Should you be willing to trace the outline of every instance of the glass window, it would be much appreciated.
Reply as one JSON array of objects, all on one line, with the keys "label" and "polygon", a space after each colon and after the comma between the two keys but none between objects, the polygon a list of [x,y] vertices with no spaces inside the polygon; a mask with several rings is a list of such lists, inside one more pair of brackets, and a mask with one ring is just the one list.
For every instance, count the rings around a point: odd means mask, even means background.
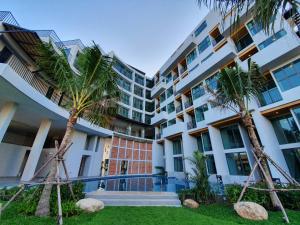
[{"label": "glass window", "polygon": [[118,106],[118,114],[124,117],[128,118],[129,116],[129,109],[122,106]]},{"label": "glass window", "polygon": [[133,110],[132,113],[132,119],[138,121],[138,122],[142,122],[142,114]]},{"label": "glass window", "polygon": [[284,144],[300,142],[300,133],[296,123],[292,115],[290,114],[287,115],[275,118],[271,120],[272,124],[278,140],[279,144]]},{"label": "glass window", "polygon": [[174,171],[177,172],[183,172],[183,158],[181,157],[174,157]]},{"label": "glass window", "polygon": [[168,82],[172,81],[172,74],[170,72],[166,77],[166,83],[170,83]]},{"label": "glass window", "polygon": [[279,31],[270,37],[268,38],[264,41],[257,46],[261,49],[259,50],[261,50],[265,48],[271,44],[287,34],[287,32],[283,29]]},{"label": "glass window", "polygon": [[187,62],[187,64],[188,64],[192,63],[197,56],[197,53],[195,48],[193,51],[188,54],[186,58]]},{"label": "glass window", "polygon": [[245,152],[240,152],[238,153],[228,153],[226,154],[226,158],[229,170],[230,175],[242,175],[246,176],[250,174],[251,169],[249,163],[247,155]]},{"label": "glass window", "polygon": [[197,107],[195,111],[196,119],[197,123],[198,122],[205,120],[204,113],[204,112],[208,110],[208,108],[207,104],[204,104],[204,105]]},{"label": "glass window", "polygon": [[200,152],[212,151],[212,147],[210,138],[209,133],[210,132],[205,132],[201,133],[201,135],[197,137],[197,141],[198,149]]},{"label": "glass window", "polygon": [[238,125],[232,125],[230,126],[224,127],[220,129],[223,145],[224,149],[230,149],[239,148],[243,148],[244,146],[239,129]]},{"label": "glass window", "polygon": [[151,118],[154,116],[145,114],[145,123],[147,124],[151,124]]},{"label": "glass window", "polygon": [[161,131],[165,128],[167,127],[167,122],[165,122],[160,125],[160,129]]},{"label": "glass window", "polygon": [[137,96],[143,97],[144,96],[143,93],[143,88],[140,87],[136,85],[134,85],[134,94],[139,95]]},{"label": "glass window", "polygon": [[139,99],[134,97],[133,100],[133,107],[135,107],[135,108],[143,110],[143,101]]},{"label": "glass window", "polygon": [[287,164],[288,166],[289,171],[292,177],[296,179],[298,181],[300,181],[300,148],[295,148],[293,149],[284,149],[282,150]]},{"label": "glass window", "polygon": [[212,76],[207,79],[206,78],[206,82],[208,86],[211,90],[217,90],[218,86],[218,79],[219,73],[216,74]]},{"label": "glass window", "polygon": [[174,140],[173,143],[173,155],[175,155],[182,154],[181,141],[181,139],[177,139],[179,140]]},{"label": "glass window", "polygon": [[131,92],[131,83],[127,81],[120,77],[119,77],[117,81],[117,84],[121,87],[130,92]]},{"label": "glass window", "polygon": [[129,105],[130,105],[130,95],[126,94],[123,92],[121,92],[120,98],[122,103]]},{"label": "glass window", "polygon": [[204,95],[205,94],[205,90],[202,83],[198,85],[193,88],[192,87],[192,92],[193,100],[194,100]]},{"label": "glass window", "polygon": [[154,102],[145,102],[145,110],[148,112],[153,112],[154,110]]},{"label": "glass window", "polygon": [[208,174],[217,174],[215,163],[214,156],[212,155],[206,155],[206,165]]},{"label": "glass window", "polygon": [[119,71],[119,72],[125,76],[130,79],[132,79],[132,75],[133,71],[128,68],[126,67],[128,66],[126,66],[118,60],[115,60],[115,66],[114,64],[115,69]]},{"label": "glass window", "polygon": [[143,86],[144,84],[144,77],[137,74],[135,74],[135,82]]},{"label": "glass window", "polygon": [[169,87],[171,88],[167,89],[166,93],[167,91],[167,98],[168,98],[173,95],[173,87]]},{"label": "glass window", "polygon": [[151,96],[151,92],[152,91],[146,90],[146,98],[150,100],[152,100]]},{"label": "glass window", "polygon": [[262,91],[258,97],[261,104],[261,106],[263,106],[277,102],[281,100],[282,100],[281,94],[280,93],[273,79],[270,76],[266,78],[268,79]]},{"label": "glass window", "polygon": [[170,126],[176,124],[176,119],[173,119],[168,121],[168,126]]},{"label": "glass window", "polygon": [[251,20],[248,24],[247,22],[247,26],[250,32],[253,36],[262,30],[262,25],[254,22],[254,20]]},{"label": "glass window", "polygon": [[175,111],[175,109],[174,102],[172,102],[167,105],[167,110],[169,114]]},{"label": "glass window", "polygon": [[200,54],[208,48],[211,44],[211,42],[209,36],[208,36],[198,45],[198,49],[199,53]]},{"label": "glass window", "polygon": [[154,84],[154,80],[152,79],[153,80],[146,79],[146,87],[151,88],[153,88]]},{"label": "glass window", "polygon": [[161,103],[165,101],[166,99],[166,95],[164,91],[160,96],[160,101]]},{"label": "glass window", "polygon": [[194,34],[196,38],[207,26],[207,24],[205,20],[195,31]]},{"label": "glass window", "polygon": [[300,124],[300,107],[296,108],[293,109],[293,110],[297,119],[299,124]]},{"label": "glass window", "polygon": [[285,91],[291,89],[295,87],[300,86],[300,59],[297,60],[275,71],[274,72],[274,76],[278,83],[282,91]]}]

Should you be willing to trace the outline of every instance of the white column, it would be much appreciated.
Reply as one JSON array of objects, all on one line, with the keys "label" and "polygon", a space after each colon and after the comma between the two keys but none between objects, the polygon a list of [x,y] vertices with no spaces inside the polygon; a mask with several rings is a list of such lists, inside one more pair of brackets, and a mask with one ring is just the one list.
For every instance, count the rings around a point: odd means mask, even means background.
[{"label": "white column", "polygon": [[0,112],[0,143],[1,143],[4,136],[11,121],[16,111],[17,105],[13,102],[7,102],[2,108]]},{"label": "white column", "polygon": [[162,167],[164,166],[163,145],[161,144],[159,144],[155,141],[153,141],[152,148],[152,171],[155,173],[160,172],[154,167]]},{"label": "white column", "polygon": [[145,128],[142,128],[141,133],[142,138],[146,137],[145,136]]},{"label": "white column", "polygon": [[214,127],[210,125],[208,128],[212,146],[217,172],[218,175],[226,176],[229,175],[229,171],[226,159],[225,152],[223,146],[221,135],[219,129]]},{"label": "white column", "polygon": [[186,132],[183,132],[182,137],[182,143],[184,158],[185,158],[184,160],[185,172],[186,172],[193,175],[193,173],[192,168],[194,167],[190,161],[189,158],[193,158],[193,153],[198,150],[197,143],[197,142],[196,138],[190,135]]},{"label": "white column", "polygon": [[[259,111],[255,110],[252,114],[253,115],[253,119],[258,133],[263,146],[264,146],[264,151],[276,162],[287,172],[289,172],[287,165],[282,152],[279,145],[275,132],[271,123],[267,118],[262,115]],[[276,168],[269,163],[269,165],[271,172],[273,178],[280,178],[281,181],[284,182],[287,180],[280,174]]]},{"label": "white column", "polygon": [[41,123],[38,131],[35,138],[33,145],[31,149],[30,154],[25,167],[21,180],[24,181],[30,181],[33,176],[37,166],[40,156],[41,153],[46,139],[51,125],[51,121],[47,119],[46,119],[41,122]]},{"label": "white column", "polygon": [[173,151],[173,146],[172,141],[171,141],[167,139],[164,140],[165,156],[166,162],[166,166],[165,170],[168,172],[168,176],[173,176],[174,174],[174,168]]}]

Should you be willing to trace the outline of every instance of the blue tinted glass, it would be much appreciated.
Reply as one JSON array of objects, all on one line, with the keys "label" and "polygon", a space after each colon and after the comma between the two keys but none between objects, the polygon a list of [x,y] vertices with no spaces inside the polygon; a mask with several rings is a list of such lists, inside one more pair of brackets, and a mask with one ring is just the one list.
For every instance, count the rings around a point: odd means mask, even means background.
[{"label": "blue tinted glass", "polygon": [[195,31],[194,34],[196,37],[207,27],[207,24],[205,20]]}]

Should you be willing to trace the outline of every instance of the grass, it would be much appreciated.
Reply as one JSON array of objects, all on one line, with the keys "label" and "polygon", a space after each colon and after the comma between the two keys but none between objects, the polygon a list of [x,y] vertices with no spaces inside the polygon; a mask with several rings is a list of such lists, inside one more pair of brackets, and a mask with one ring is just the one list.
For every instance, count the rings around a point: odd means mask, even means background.
[{"label": "grass", "polygon": [[[273,225],[277,225],[284,224],[281,213],[279,212],[269,212],[269,220],[260,222],[246,220],[239,217],[234,211],[231,206],[214,204],[210,205],[201,206],[197,209],[162,207],[107,207],[101,212],[90,214],[83,214],[79,216],[67,218],[64,218],[64,224],[67,225],[130,225],[183,225],[236,225],[240,224]],[[16,215],[15,210],[15,205],[13,204],[2,214],[0,222],[1,225],[46,225],[55,224],[56,222],[54,218],[44,218],[30,217],[22,215]],[[300,211],[287,211],[292,225],[300,224]]]}]

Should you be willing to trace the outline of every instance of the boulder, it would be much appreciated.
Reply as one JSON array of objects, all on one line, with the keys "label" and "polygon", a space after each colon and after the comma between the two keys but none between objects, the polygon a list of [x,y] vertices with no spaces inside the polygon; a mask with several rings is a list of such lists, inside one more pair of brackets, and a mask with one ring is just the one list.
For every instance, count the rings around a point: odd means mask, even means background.
[{"label": "boulder", "polygon": [[268,218],[268,213],[264,207],[256,203],[252,202],[239,202],[234,204],[234,208],[238,215],[244,218],[251,220],[267,220]]},{"label": "boulder", "polygon": [[82,199],[77,202],[76,205],[78,207],[84,211],[89,213],[99,211],[103,209],[104,207],[104,203],[101,201],[96,199],[90,198],[85,198],[87,199]]},{"label": "boulder", "polygon": [[184,206],[188,208],[198,208],[199,207],[199,203],[198,203],[195,201],[191,199],[185,199],[183,203]]}]

